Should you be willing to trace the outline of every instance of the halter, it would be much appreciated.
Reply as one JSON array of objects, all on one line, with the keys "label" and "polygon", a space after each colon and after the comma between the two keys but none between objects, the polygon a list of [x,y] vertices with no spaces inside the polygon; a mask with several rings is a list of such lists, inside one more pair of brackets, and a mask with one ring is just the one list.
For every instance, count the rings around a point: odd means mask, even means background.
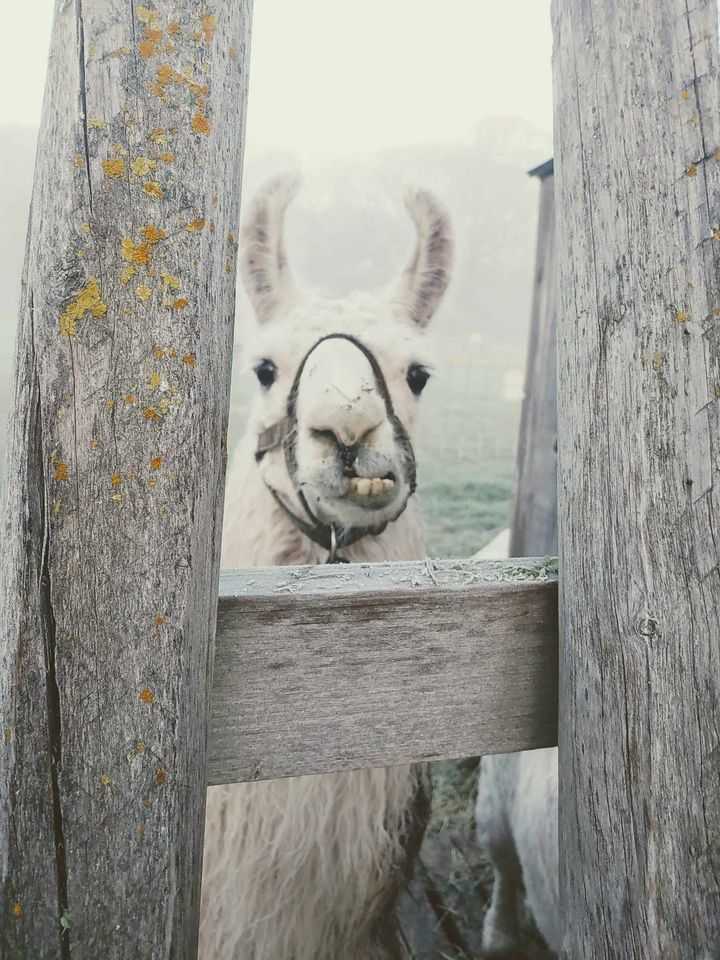
[{"label": "halter", "polygon": [[410,490],[395,520],[403,512],[410,497],[416,488],[416,477],[414,453],[407,431],[395,412],[385,378],[374,354],[360,341],[351,335],[338,333],[324,336],[317,340],[305,354],[297,370],[288,398],[285,417],[259,433],[255,455],[256,462],[260,462],[265,454],[271,450],[282,446],[289,475],[296,494],[308,519],[298,516],[284,500],[278,491],[265,481],[267,487],[277,504],[298,530],[315,543],[328,550],[327,563],[348,562],[346,558],[340,557],[336,551],[352,544],[369,535],[376,536],[384,531],[390,520],[371,527],[357,527],[341,528],[325,523],[313,513],[297,480],[297,422],[296,407],[300,378],[310,354],[324,341],[334,339],[345,339],[360,350],[371,365],[378,391],[384,402],[388,420],[392,425],[395,439],[406,453],[406,462],[410,465],[408,479]]}]

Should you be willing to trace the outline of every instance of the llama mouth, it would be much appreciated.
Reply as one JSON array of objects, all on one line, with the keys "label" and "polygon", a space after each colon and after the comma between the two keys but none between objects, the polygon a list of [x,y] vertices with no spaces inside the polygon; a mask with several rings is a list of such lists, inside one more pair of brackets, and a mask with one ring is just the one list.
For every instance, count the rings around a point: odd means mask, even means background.
[{"label": "llama mouth", "polygon": [[379,509],[388,505],[396,497],[396,482],[394,476],[388,475],[384,477],[353,477],[349,478],[346,492],[343,499],[367,509]]}]

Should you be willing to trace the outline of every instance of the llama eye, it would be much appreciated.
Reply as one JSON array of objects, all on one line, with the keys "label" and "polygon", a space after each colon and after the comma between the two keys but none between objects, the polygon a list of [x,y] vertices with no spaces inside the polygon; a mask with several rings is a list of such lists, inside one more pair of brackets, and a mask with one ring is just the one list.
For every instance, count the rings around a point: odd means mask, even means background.
[{"label": "llama eye", "polygon": [[277,375],[277,368],[274,362],[268,359],[263,359],[254,367],[254,371],[260,384],[266,389],[270,387],[275,382]]},{"label": "llama eye", "polygon": [[408,369],[406,377],[408,385],[413,394],[417,396],[421,394],[431,375],[428,369],[422,365],[418,364],[412,364]]}]

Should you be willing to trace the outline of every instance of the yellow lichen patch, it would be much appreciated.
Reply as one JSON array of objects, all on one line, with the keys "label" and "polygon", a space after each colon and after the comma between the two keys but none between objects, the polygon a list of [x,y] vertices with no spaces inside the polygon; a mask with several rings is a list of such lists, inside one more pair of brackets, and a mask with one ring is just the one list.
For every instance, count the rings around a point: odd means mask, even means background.
[{"label": "yellow lichen patch", "polygon": [[176,349],[174,348],[169,348],[168,351],[168,356],[172,358],[176,358],[178,354]]},{"label": "yellow lichen patch", "polygon": [[156,486],[157,482],[158,481],[154,478],[150,478],[148,481],[148,486],[152,487]]},{"label": "yellow lichen patch", "polygon": [[116,473],[111,476],[111,485],[114,487],[119,487],[122,482],[122,476],[118,473]]},{"label": "yellow lichen patch", "polygon": [[68,305],[59,318],[60,334],[69,337],[75,335],[77,321],[89,312],[93,317],[98,318],[105,316],[107,312],[107,306],[100,297],[99,284],[97,278],[91,278],[87,285],[80,293],[77,298]]},{"label": "yellow lichen patch", "polygon": [[83,249],[81,249],[77,251],[77,256],[80,260],[81,259],[85,258],[87,252]]},{"label": "yellow lichen patch", "polygon": [[150,247],[147,243],[137,244],[130,238],[125,237],[121,239],[121,246],[124,259],[130,262],[146,266],[150,263],[152,254]]},{"label": "yellow lichen patch", "polygon": [[674,318],[675,322],[679,324],[686,323],[690,318],[688,313],[681,311],[677,312]]},{"label": "yellow lichen patch", "polygon": [[159,419],[159,415],[157,411],[154,407],[149,407],[144,411],[143,415],[146,419],[151,420],[155,420]]},{"label": "yellow lichen patch", "polygon": [[147,704],[152,704],[154,701],[154,696],[152,692],[149,688],[144,688],[140,693],[139,697],[141,701]]},{"label": "yellow lichen patch", "polygon": [[85,234],[89,235],[91,231],[90,224],[86,222],[85,222],[81,224],[81,229]]},{"label": "yellow lichen patch", "polygon": [[194,355],[186,354],[182,358],[183,362],[190,367],[195,367],[196,359]]},{"label": "yellow lichen patch", "polygon": [[154,777],[155,781],[158,785],[162,784],[167,778],[167,773],[163,768],[159,768],[155,773]]},{"label": "yellow lichen patch", "polygon": [[92,438],[90,442],[90,444],[93,449],[97,449],[97,446],[98,448],[100,442],[98,438]]},{"label": "yellow lichen patch", "polygon": [[115,157],[113,158],[107,158],[102,161],[102,167],[107,178],[123,178],[125,171],[125,163],[123,159],[119,157]]},{"label": "yellow lichen patch", "polygon": [[171,152],[167,151],[160,154],[160,159],[164,161],[165,163],[170,164],[176,160],[174,156]]},{"label": "yellow lichen patch", "polygon": [[208,45],[211,43],[217,22],[217,16],[210,14],[204,14],[201,19],[201,26],[205,43]]},{"label": "yellow lichen patch", "polygon": [[680,95],[682,97],[681,98],[685,100],[689,99],[690,95],[689,91],[687,89],[683,89]]},{"label": "yellow lichen patch", "polygon": [[663,365],[664,361],[663,355],[659,351],[655,351],[653,357],[653,366],[656,371],[660,370]]},{"label": "yellow lichen patch", "polygon": [[108,411],[112,411],[114,409],[115,405],[115,401],[113,400],[110,400],[106,401],[105,406]]},{"label": "yellow lichen patch", "polygon": [[107,130],[107,124],[102,118],[96,117],[89,117],[87,120],[87,129],[96,129]]},{"label": "yellow lichen patch", "polygon": [[164,128],[154,128],[150,135],[150,139],[154,142],[159,145],[166,145],[166,132]]},{"label": "yellow lichen patch", "polygon": [[162,379],[158,372],[152,372],[148,379],[148,384],[151,389],[157,389],[161,385]]},{"label": "yellow lichen patch", "polygon": [[134,277],[136,273],[136,269],[134,265],[130,263],[124,267],[120,277],[123,283],[127,283]]},{"label": "yellow lichen patch", "polygon": [[164,196],[164,192],[158,182],[151,181],[143,184],[143,190],[153,198],[160,199]]},{"label": "yellow lichen patch", "polygon": [[145,24],[153,24],[157,22],[159,18],[159,13],[156,11],[144,6],[138,6],[135,12],[138,20]]},{"label": "yellow lichen patch", "polygon": [[181,297],[171,302],[170,305],[172,309],[180,310],[184,309],[188,306],[189,302],[186,297]]},{"label": "yellow lichen patch", "polygon": [[61,511],[62,507],[62,501],[58,499],[53,502],[53,515],[58,516]]},{"label": "yellow lichen patch", "polygon": [[235,47],[231,46],[228,51],[230,59],[237,61],[238,59],[238,53]]},{"label": "yellow lichen patch", "polygon": [[122,498],[121,494],[117,493],[112,496],[112,499],[116,504],[120,504],[122,502]]},{"label": "yellow lichen patch", "polygon": [[194,233],[198,232],[204,229],[205,225],[205,220],[201,218],[191,221],[185,228],[187,232]]},{"label": "yellow lichen patch", "polygon": [[158,470],[163,464],[163,456],[156,456],[151,459],[150,464],[150,470],[154,471]]},{"label": "yellow lichen patch", "polygon": [[697,166],[693,164],[693,165],[689,166],[687,170],[687,175],[690,177],[696,177],[698,172],[698,170]]},{"label": "yellow lichen patch", "polygon": [[133,405],[136,401],[136,397],[131,394],[123,396],[123,402],[127,405]]},{"label": "yellow lichen patch", "polygon": [[103,773],[100,777],[101,782],[103,786],[107,787],[111,784],[111,780],[110,776],[105,773]]},{"label": "yellow lichen patch", "polygon": [[128,151],[123,144],[118,141],[113,146],[113,150],[115,154],[122,155],[127,155]]},{"label": "yellow lichen patch", "polygon": [[85,165],[85,158],[79,154],[75,154],[73,162],[77,168],[83,168]]},{"label": "yellow lichen patch", "polygon": [[178,289],[180,285],[180,279],[176,276],[164,273],[161,273],[161,277],[163,285],[172,289]]},{"label": "yellow lichen patch", "polygon": [[712,238],[717,241],[720,241],[720,229],[716,229],[713,231]]},{"label": "yellow lichen patch", "polygon": [[229,244],[234,247],[237,247],[237,241],[232,231],[228,231],[227,239]]},{"label": "yellow lichen patch", "polygon": [[228,274],[232,271],[232,262],[230,258],[227,258],[225,264],[225,269]]},{"label": "yellow lichen patch", "polygon": [[136,289],[136,295],[139,300],[143,301],[147,301],[150,297],[152,292],[150,287],[144,284],[141,284]]},{"label": "yellow lichen patch", "polygon": [[141,233],[146,242],[152,245],[156,244],[161,240],[167,238],[167,232],[153,225],[142,228]]},{"label": "yellow lichen patch", "polygon": [[139,156],[132,162],[131,167],[132,173],[139,177],[145,177],[157,168],[157,161],[144,156]]},{"label": "yellow lichen patch", "polygon": [[17,919],[23,916],[23,911],[22,907],[20,903],[16,901],[11,908],[11,912],[13,916]]},{"label": "yellow lichen patch", "polygon": [[192,117],[191,125],[194,132],[198,134],[207,135],[211,132],[211,121],[205,116],[198,112]]},{"label": "yellow lichen patch", "polygon": [[144,838],[145,834],[145,827],[142,825],[138,827],[138,833],[141,838]]},{"label": "yellow lichen patch", "polygon": [[125,45],[111,52],[111,56],[114,58],[119,58],[123,56],[128,56],[131,52],[131,47]]},{"label": "yellow lichen patch", "polygon": [[68,476],[68,467],[66,463],[62,461],[58,461],[55,465],[54,474],[54,479],[59,482],[66,480]]}]

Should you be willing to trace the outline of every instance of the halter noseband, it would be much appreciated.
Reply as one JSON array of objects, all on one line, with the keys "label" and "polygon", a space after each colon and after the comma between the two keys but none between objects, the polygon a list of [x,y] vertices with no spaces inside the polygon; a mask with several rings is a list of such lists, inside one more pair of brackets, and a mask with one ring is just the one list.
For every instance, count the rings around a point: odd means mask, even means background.
[{"label": "halter noseband", "polygon": [[267,488],[278,505],[295,526],[309,539],[329,551],[326,563],[349,562],[337,554],[338,549],[349,546],[368,535],[376,536],[383,532],[390,520],[368,528],[350,527],[339,531],[334,525],[325,523],[313,513],[297,480],[297,461],[296,457],[297,427],[296,405],[300,379],[308,358],[320,343],[332,339],[345,339],[358,348],[370,363],[375,379],[377,388],[384,402],[388,420],[392,424],[396,440],[406,452],[406,461],[410,466],[408,480],[410,489],[400,511],[394,519],[402,513],[416,487],[415,461],[412,445],[406,429],[395,413],[385,378],[374,354],[360,341],[348,334],[329,334],[318,339],[305,354],[297,370],[287,402],[286,417],[259,433],[255,456],[256,462],[260,462],[266,453],[279,447],[283,448],[288,472],[296,494],[308,518],[299,517],[286,503],[278,491],[265,481]]}]

